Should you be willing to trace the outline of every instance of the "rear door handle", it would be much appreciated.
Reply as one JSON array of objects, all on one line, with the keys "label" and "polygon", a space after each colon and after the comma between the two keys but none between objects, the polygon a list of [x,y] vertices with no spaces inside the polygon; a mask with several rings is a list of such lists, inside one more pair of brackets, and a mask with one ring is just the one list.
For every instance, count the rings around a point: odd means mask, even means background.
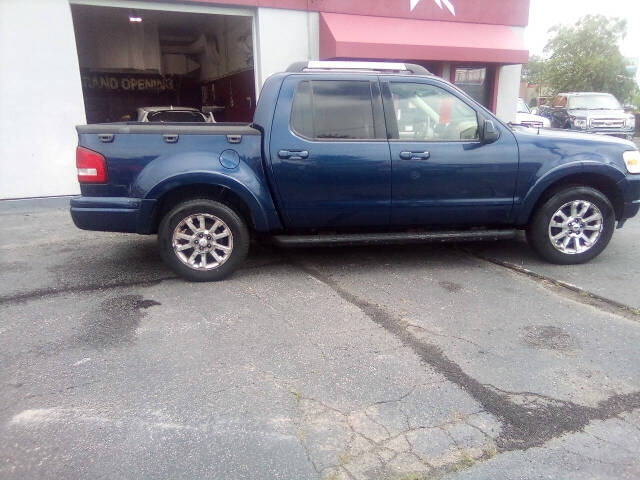
[{"label": "rear door handle", "polygon": [[179,137],[179,135],[177,134],[163,134],[163,138],[166,143],[175,143],[178,141]]},{"label": "rear door handle", "polygon": [[401,159],[408,160],[412,160],[429,159],[431,154],[427,151],[402,151],[399,155]]},{"label": "rear door handle", "polygon": [[278,153],[279,158],[284,159],[292,159],[296,160],[308,158],[309,152],[305,150],[280,150]]}]

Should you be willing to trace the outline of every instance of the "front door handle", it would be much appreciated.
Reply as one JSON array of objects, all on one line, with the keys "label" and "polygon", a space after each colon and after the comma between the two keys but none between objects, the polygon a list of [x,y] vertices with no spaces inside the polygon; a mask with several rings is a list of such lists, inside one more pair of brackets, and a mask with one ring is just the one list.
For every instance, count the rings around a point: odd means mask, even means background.
[{"label": "front door handle", "polygon": [[291,159],[296,160],[305,159],[309,157],[309,152],[305,150],[280,150],[278,153],[279,158],[284,159]]},{"label": "front door handle", "polygon": [[408,160],[414,160],[429,159],[431,154],[427,151],[402,151],[399,155],[401,159]]},{"label": "front door handle", "polygon": [[164,133],[163,138],[166,143],[175,143],[178,141],[179,137],[179,135],[177,134],[165,134]]}]

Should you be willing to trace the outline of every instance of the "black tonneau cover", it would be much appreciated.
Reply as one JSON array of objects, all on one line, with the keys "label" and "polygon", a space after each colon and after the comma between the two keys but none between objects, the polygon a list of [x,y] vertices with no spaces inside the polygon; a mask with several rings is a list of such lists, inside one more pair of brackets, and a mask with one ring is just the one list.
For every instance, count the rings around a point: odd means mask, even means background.
[{"label": "black tonneau cover", "polygon": [[260,131],[245,123],[165,123],[143,122],[114,122],[112,123],[106,123],[83,125],[76,126],[76,129],[79,134],[153,134],[158,133],[162,134],[167,133],[185,134],[206,135],[261,135]]}]

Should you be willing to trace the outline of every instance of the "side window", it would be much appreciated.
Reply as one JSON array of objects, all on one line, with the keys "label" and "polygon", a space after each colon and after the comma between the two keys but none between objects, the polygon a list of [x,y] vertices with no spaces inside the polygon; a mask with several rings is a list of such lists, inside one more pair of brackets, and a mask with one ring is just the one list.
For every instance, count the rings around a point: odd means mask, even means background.
[{"label": "side window", "polygon": [[431,85],[406,83],[391,83],[390,86],[397,123],[399,139],[407,141],[462,141],[475,140],[479,139],[477,114],[473,109],[452,94],[440,88]]},{"label": "side window", "polygon": [[312,105],[312,101],[311,86],[309,81],[303,81],[298,84],[294,97],[291,115],[291,127],[295,132],[304,137],[313,138]]},{"label": "side window", "polygon": [[326,140],[332,139],[345,140],[355,140],[376,139],[372,102],[371,84],[367,81],[333,81],[315,80],[313,81],[303,81],[298,84],[294,97],[291,115],[291,126],[294,132],[306,138]]}]

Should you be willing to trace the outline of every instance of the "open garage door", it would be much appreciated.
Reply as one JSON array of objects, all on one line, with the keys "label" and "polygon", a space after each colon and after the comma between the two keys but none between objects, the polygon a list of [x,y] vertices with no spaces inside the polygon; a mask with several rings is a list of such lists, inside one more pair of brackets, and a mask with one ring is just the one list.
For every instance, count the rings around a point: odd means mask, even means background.
[{"label": "open garage door", "polygon": [[[72,4],[72,12],[86,113],[88,123],[149,120],[154,121],[211,121],[211,113],[216,121],[250,122],[253,117],[256,94],[255,87],[252,16],[217,13],[199,13]],[[174,111],[166,114],[150,113],[160,111],[155,106]],[[188,112],[187,107],[205,114],[175,113],[181,111]]]}]

